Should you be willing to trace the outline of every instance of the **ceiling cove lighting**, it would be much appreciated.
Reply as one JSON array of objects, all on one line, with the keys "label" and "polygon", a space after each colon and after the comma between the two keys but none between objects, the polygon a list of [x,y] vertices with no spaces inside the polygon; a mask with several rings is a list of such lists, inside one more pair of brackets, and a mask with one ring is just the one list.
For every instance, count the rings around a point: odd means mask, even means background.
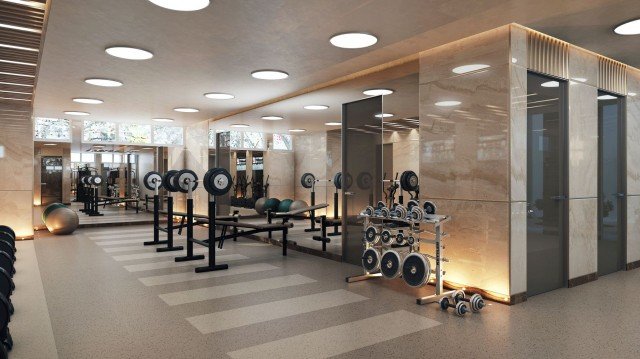
[{"label": "ceiling cove lighting", "polygon": [[39,52],[39,49],[35,48],[19,46],[14,45],[4,44],[0,43],[0,47],[5,48],[17,50],[27,51],[34,52]]},{"label": "ceiling cove lighting", "polygon": [[640,34],[640,19],[634,19],[636,20],[629,21],[619,25],[614,29],[614,32],[619,35],[636,35]]},{"label": "ceiling cove lighting", "polygon": [[152,121],[159,122],[172,122],[175,120],[168,118],[153,118]]},{"label": "ceiling cove lighting", "polygon": [[395,114],[387,113],[382,113],[380,114],[376,114],[375,117],[378,118],[387,118],[395,116],[393,115]]},{"label": "ceiling cove lighting", "polygon": [[541,84],[542,87],[552,88],[556,88],[559,87],[559,82],[557,81],[549,81]]},{"label": "ceiling cove lighting", "polygon": [[73,101],[78,103],[89,104],[100,104],[104,103],[104,101],[99,99],[87,98],[73,98]]},{"label": "ceiling cove lighting", "polygon": [[178,11],[195,11],[203,9],[209,6],[211,0],[148,0],[152,3],[158,6],[168,9]]},{"label": "ceiling cove lighting", "polygon": [[308,106],[304,106],[304,109],[317,111],[321,110],[325,110],[329,108],[329,106],[323,105],[306,105]]},{"label": "ceiling cove lighting", "polygon": [[53,143],[46,143],[42,145],[46,146],[57,146],[57,144]]},{"label": "ceiling cove lighting", "polygon": [[435,105],[439,107],[450,107],[459,105],[462,103],[459,101],[451,100],[448,100],[444,101],[436,102]]},{"label": "ceiling cove lighting", "polygon": [[230,127],[235,128],[246,128],[250,127],[249,125],[245,124],[234,124],[230,125]]},{"label": "ceiling cove lighting", "polygon": [[305,129],[290,129],[287,131],[292,132],[304,132],[307,130]]},{"label": "ceiling cove lighting", "polygon": [[0,23],[0,28],[4,28],[12,30],[41,34],[43,32],[39,29],[12,25],[4,23]]},{"label": "ceiling cove lighting", "polygon": [[14,83],[10,82],[6,82],[0,81],[0,85],[9,85],[14,86],[29,87],[33,87],[33,85],[25,84]]},{"label": "ceiling cove lighting", "polygon": [[344,33],[335,35],[330,38],[330,43],[335,46],[341,48],[350,49],[354,49],[365,48],[373,45],[377,43],[378,41],[377,37],[371,34],[358,32],[353,32],[349,33]]},{"label": "ceiling cove lighting", "polygon": [[35,76],[33,75],[24,74],[9,72],[4,72],[0,71],[0,75],[16,76],[19,77],[35,78]]},{"label": "ceiling cove lighting", "polygon": [[596,98],[599,100],[614,100],[618,98],[616,97],[611,95],[605,94],[606,95],[601,95]]},{"label": "ceiling cove lighting", "polygon": [[32,95],[32,93],[30,92],[13,91],[8,90],[0,90],[1,93],[10,93],[17,94]]},{"label": "ceiling cove lighting", "polygon": [[464,65],[456,67],[451,71],[457,74],[464,74],[472,72],[474,72],[486,69],[492,66],[489,65],[483,64],[471,64],[467,65]]},{"label": "ceiling cove lighting", "polygon": [[204,96],[210,99],[221,100],[225,100],[234,99],[235,97],[234,95],[225,93],[215,93],[211,92],[213,93],[208,93],[204,94]]},{"label": "ceiling cove lighting", "polygon": [[363,94],[369,96],[381,96],[393,94],[395,91],[391,89],[381,88],[379,89],[370,89],[363,91]]},{"label": "ceiling cove lighting", "polygon": [[153,54],[149,51],[137,48],[124,46],[112,46],[114,47],[109,47],[105,49],[106,53],[112,56],[124,59],[133,60],[145,60],[153,58]]},{"label": "ceiling cove lighting", "polygon": [[29,102],[32,100],[28,99],[13,98],[7,97],[0,97],[0,99],[4,100],[19,101],[24,101]]},{"label": "ceiling cove lighting", "polygon": [[99,78],[87,78],[89,79],[85,79],[85,84],[86,83],[97,86],[106,87],[118,87],[123,86],[123,83],[119,81],[115,80]]},{"label": "ceiling cove lighting", "polygon": [[330,126],[340,126],[343,124],[340,122],[328,122],[326,123],[325,124],[325,125]]},{"label": "ceiling cove lighting", "polygon": [[282,120],[285,118],[281,116],[276,116],[270,115],[268,116],[262,116],[261,119],[271,121],[275,121]]},{"label": "ceiling cove lighting", "polygon": [[190,113],[195,113],[199,112],[199,109],[194,108],[182,107],[173,108],[175,109],[173,110],[177,112]]},{"label": "ceiling cove lighting", "polygon": [[0,59],[0,62],[5,63],[19,65],[30,66],[34,67],[38,65],[35,63],[24,62],[20,61],[16,61]]},{"label": "ceiling cove lighting", "polygon": [[266,80],[280,80],[285,79],[289,77],[289,74],[283,71],[277,70],[258,70],[251,73],[251,76],[257,79]]},{"label": "ceiling cove lighting", "polygon": [[88,116],[91,114],[87,112],[77,111],[64,111],[64,114],[70,115],[81,116]]}]

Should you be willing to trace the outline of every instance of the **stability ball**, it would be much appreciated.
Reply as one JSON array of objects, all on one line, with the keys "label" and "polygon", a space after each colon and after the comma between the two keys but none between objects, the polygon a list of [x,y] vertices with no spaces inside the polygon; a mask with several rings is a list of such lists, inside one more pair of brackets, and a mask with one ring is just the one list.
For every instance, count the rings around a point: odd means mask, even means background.
[{"label": "stability ball", "polygon": [[295,211],[303,208],[308,207],[308,205],[305,201],[301,200],[296,200],[291,203],[289,207],[289,211]]},{"label": "stability ball", "polygon": [[293,201],[294,200],[289,199],[285,199],[281,201],[278,207],[278,212],[288,212]]},{"label": "stability ball", "polygon": [[267,198],[266,197],[262,197],[258,199],[257,199],[254,206],[255,209],[258,214],[263,215],[265,214],[265,204],[267,200]]},{"label": "stability ball", "polygon": [[76,230],[79,224],[79,219],[76,212],[75,212],[66,206],[60,203],[53,203],[45,208],[42,215],[43,222],[47,228],[52,234],[59,235],[71,234]]},{"label": "stability ball", "polygon": [[275,198],[271,198],[265,201],[264,209],[265,213],[267,211],[276,212],[280,203],[281,202],[277,199]]}]

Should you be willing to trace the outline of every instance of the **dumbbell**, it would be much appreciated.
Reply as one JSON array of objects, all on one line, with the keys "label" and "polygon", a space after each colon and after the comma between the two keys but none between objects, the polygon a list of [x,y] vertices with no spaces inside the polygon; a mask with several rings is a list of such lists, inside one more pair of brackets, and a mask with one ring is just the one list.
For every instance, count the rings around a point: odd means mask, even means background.
[{"label": "dumbbell", "polygon": [[364,216],[373,216],[375,212],[374,208],[371,206],[367,206],[360,214]]},{"label": "dumbbell", "polygon": [[416,243],[415,237],[414,237],[410,235],[409,235],[406,240],[406,242],[410,245],[414,245],[414,243]]},{"label": "dumbbell", "polygon": [[419,202],[416,200],[409,200],[407,203],[407,208],[409,211],[415,206],[419,206]]},{"label": "dumbbell", "polygon": [[452,303],[453,299],[451,299],[448,297],[442,297],[438,302],[438,303],[440,307],[443,311],[447,311],[450,307],[454,309],[454,314],[458,315],[459,316],[464,316],[468,311],[468,309],[465,303],[461,302],[457,302]]},{"label": "dumbbell", "polygon": [[410,211],[408,215],[410,219],[416,222],[421,222],[424,218],[425,213],[422,208],[419,207],[421,206],[413,206]]},{"label": "dumbbell", "polygon": [[386,229],[383,229],[380,234],[380,238],[383,244],[388,245],[390,245],[392,241],[392,235],[390,230]]},{"label": "dumbbell", "polygon": [[391,217],[395,218],[404,219],[407,217],[407,210],[404,206],[400,204],[396,204],[394,207],[392,212],[391,213]]},{"label": "dumbbell", "polygon": [[486,305],[484,300],[480,294],[474,294],[467,299],[465,292],[461,290],[458,290],[453,293],[452,298],[456,303],[465,302],[469,303],[472,312],[476,313],[483,309]]}]

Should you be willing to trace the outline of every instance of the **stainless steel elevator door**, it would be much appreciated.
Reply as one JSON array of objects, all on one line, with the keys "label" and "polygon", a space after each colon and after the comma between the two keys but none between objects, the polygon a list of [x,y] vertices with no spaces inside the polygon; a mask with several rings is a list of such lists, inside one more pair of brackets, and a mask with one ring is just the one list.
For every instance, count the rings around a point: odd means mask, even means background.
[{"label": "stainless steel elevator door", "polygon": [[41,204],[46,205],[58,202],[62,202],[62,180],[63,170],[62,157],[42,157],[41,164]]}]

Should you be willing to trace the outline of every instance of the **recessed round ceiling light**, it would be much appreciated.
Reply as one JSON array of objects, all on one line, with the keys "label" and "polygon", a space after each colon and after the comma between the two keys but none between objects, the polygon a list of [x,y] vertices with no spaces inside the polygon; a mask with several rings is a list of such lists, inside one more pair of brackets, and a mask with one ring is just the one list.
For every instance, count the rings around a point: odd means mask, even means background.
[{"label": "recessed round ceiling light", "polygon": [[633,97],[637,95],[637,93],[633,92],[629,92],[628,95],[629,96]]},{"label": "recessed round ceiling light", "polygon": [[85,82],[92,85],[106,87],[119,87],[123,85],[123,83],[119,81],[115,80],[98,78],[89,78],[84,80],[86,81]]},{"label": "recessed round ceiling light", "polygon": [[577,78],[572,78],[572,80],[576,80],[575,81],[583,83],[587,81],[587,79],[586,78],[576,77]]},{"label": "recessed round ceiling light", "polygon": [[621,35],[636,35],[640,34],[640,19],[636,19],[636,20],[629,21],[624,23],[617,26],[614,30],[615,33]]},{"label": "recessed round ceiling light", "polygon": [[308,105],[303,107],[305,108],[303,109],[312,110],[325,110],[329,108],[329,106],[323,105]]},{"label": "recessed round ceiling light", "polygon": [[264,120],[274,121],[281,120],[284,118],[280,116],[275,116],[271,115],[269,116],[262,116],[261,118]]},{"label": "recessed round ceiling light", "polygon": [[195,11],[203,9],[210,5],[210,0],[148,0],[158,6],[172,10],[181,11]]},{"label": "recessed round ceiling light", "polygon": [[340,48],[353,49],[363,48],[371,46],[377,43],[378,40],[376,36],[370,34],[364,33],[354,32],[352,33],[344,33],[336,35],[330,38],[330,43],[335,46]]},{"label": "recessed round ceiling light", "polygon": [[446,100],[448,101],[444,101],[436,102],[435,105],[441,107],[450,107],[460,105],[461,103],[460,101],[450,100]]},{"label": "recessed round ceiling light", "polygon": [[325,124],[325,125],[330,126],[340,126],[343,124],[340,122],[328,122],[326,123]]},{"label": "recessed round ceiling light", "polygon": [[195,108],[179,107],[178,108],[174,108],[174,111],[178,112],[189,113],[194,113],[199,112],[199,110]]},{"label": "recessed round ceiling light", "polygon": [[230,127],[235,128],[246,128],[250,127],[249,125],[245,124],[234,124],[230,125]]},{"label": "recessed round ceiling light", "polygon": [[305,129],[289,129],[289,132],[304,132],[307,130]]},{"label": "recessed round ceiling light", "polygon": [[599,100],[614,100],[618,98],[616,97],[611,95],[605,94],[606,95],[601,95],[596,98]]},{"label": "recessed round ceiling light", "polygon": [[387,113],[382,113],[380,114],[376,114],[375,117],[378,118],[384,118],[393,117],[394,115],[395,114]]},{"label": "recessed round ceiling light", "polygon": [[468,64],[470,65],[465,65],[459,66],[451,70],[455,73],[458,74],[463,74],[471,72],[473,72],[485,69],[491,67],[490,65],[482,64]]},{"label": "recessed round ceiling light", "polygon": [[541,84],[542,87],[552,88],[559,87],[559,82],[557,81],[549,81]]},{"label": "recessed round ceiling light", "polygon": [[230,94],[224,93],[205,93],[204,96],[211,99],[220,100],[227,100],[235,98],[235,96]]},{"label": "recessed round ceiling light", "polygon": [[389,95],[394,93],[394,90],[390,89],[382,88],[378,89],[370,89],[363,91],[363,94],[369,96],[374,96]]},{"label": "recessed round ceiling light", "polygon": [[99,99],[85,98],[73,98],[73,101],[78,103],[89,104],[101,104],[105,101]]},{"label": "recessed round ceiling light", "polygon": [[175,120],[168,118],[154,118],[151,120],[158,122],[172,122]]},{"label": "recessed round ceiling light", "polygon": [[258,70],[251,73],[252,77],[253,77],[257,79],[268,80],[278,80],[285,79],[289,77],[288,73],[278,70]]},{"label": "recessed round ceiling light", "polygon": [[65,111],[64,113],[68,115],[84,116],[88,116],[91,114],[87,112],[77,111]]},{"label": "recessed round ceiling light", "polygon": [[105,49],[106,53],[112,56],[124,59],[133,60],[145,60],[153,58],[153,54],[149,51],[137,48],[122,46],[115,46],[113,47],[109,47]]}]

